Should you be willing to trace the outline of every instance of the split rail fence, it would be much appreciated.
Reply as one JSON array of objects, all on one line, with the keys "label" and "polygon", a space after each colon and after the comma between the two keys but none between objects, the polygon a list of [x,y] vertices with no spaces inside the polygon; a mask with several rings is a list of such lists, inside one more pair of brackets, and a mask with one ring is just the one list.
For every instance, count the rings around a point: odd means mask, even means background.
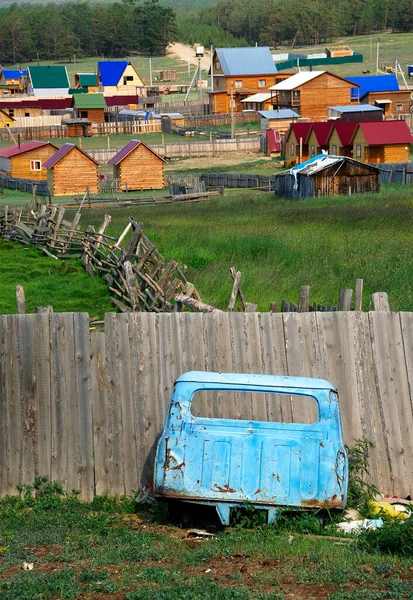
[{"label": "split rail fence", "polygon": [[[18,484],[32,482],[37,475],[46,475],[62,482],[66,490],[79,489],[84,500],[90,500],[96,493],[129,494],[151,481],[155,447],[163,426],[175,378],[184,372],[195,369],[225,372],[282,374],[327,378],[338,388],[345,442],[351,446],[354,439],[366,438],[374,443],[369,459],[371,478],[382,492],[405,497],[413,491],[413,313],[368,312],[348,312],[324,313],[146,313],[106,314],[104,332],[90,331],[88,315],[84,313],[9,315],[0,318],[0,494],[14,494]],[[252,394],[243,405],[238,398],[229,406],[218,403],[218,417],[222,408],[235,418],[282,420],[281,410]],[[296,422],[305,422],[307,414],[290,403],[282,409]],[[206,400],[203,408],[207,416],[211,406]]]}]

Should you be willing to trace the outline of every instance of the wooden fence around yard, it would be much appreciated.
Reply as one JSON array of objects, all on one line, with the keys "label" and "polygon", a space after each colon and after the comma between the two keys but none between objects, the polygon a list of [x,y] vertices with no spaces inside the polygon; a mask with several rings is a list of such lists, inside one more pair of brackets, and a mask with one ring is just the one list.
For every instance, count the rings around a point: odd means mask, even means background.
[{"label": "wooden fence around yard", "polygon": [[[85,501],[108,490],[110,494],[129,494],[151,480],[155,448],[163,426],[174,381],[180,374],[194,369],[224,372],[283,374],[326,378],[338,387],[345,443],[351,445],[354,439],[365,438],[375,443],[369,461],[372,479],[383,493],[405,497],[413,491],[413,313],[363,312],[348,311],[325,313],[150,313],[106,314],[105,332],[89,332],[88,314],[82,313],[10,315],[0,317],[0,494],[14,494],[19,483],[31,483],[38,474],[63,482],[66,490],[79,489]],[[252,395],[244,406],[238,401],[228,409],[237,417],[279,420],[279,413]],[[295,413],[295,421],[305,420],[306,413]]]}]

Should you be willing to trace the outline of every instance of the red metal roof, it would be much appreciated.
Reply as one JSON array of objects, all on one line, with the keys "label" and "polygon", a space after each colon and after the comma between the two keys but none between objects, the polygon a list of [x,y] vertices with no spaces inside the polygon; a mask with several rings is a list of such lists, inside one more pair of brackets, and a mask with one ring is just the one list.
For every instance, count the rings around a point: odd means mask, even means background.
[{"label": "red metal roof", "polygon": [[119,150],[108,162],[108,164],[116,165],[120,163],[126,156],[141,144],[147,148],[147,149],[164,162],[166,162],[166,160],[143,142],[139,140],[132,140]]},{"label": "red metal roof", "polygon": [[370,122],[363,122],[358,124],[363,134],[366,141],[369,145],[407,144],[413,143],[413,138],[405,121],[401,120],[396,120],[392,121]]},{"label": "red metal roof", "polygon": [[50,145],[55,148],[57,148],[49,142],[33,141],[28,142],[18,145],[16,145],[1,149],[0,150],[0,156],[8,158],[22,154],[32,150],[43,146]]},{"label": "red metal roof", "polygon": [[306,123],[295,123],[291,124],[291,129],[294,134],[297,141],[302,137],[303,143],[305,143],[310,132],[311,128],[313,124],[310,122]]},{"label": "red metal roof", "polygon": [[37,107],[44,110],[63,109],[71,108],[73,103],[73,96],[60,98],[44,98],[40,97],[34,98],[24,99],[0,98],[0,108],[32,108]]},{"label": "red metal roof", "polygon": [[126,106],[130,104],[139,104],[139,96],[135,95],[119,95],[115,96],[105,96],[106,105],[109,107],[116,106]]},{"label": "red metal roof", "polygon": [[312,130],[314,133],[318,143],[320,146],[324,146],[328,145],[328,139],[331,131],[334,125],[332,122],[313,122],[312,125]]},{"label": "red metal roof", "polygon": [[[333,125],[337,133],[341,143],[343,146],[347,146],[351,145],[351,143],[353,136],[358,124],[357,122],[337,122]],[[332,132],[331,130],[330,136]]]},{"label": "red metal roof", "polygon": [[51,168],[72,150],[76,148],[83,154],[92,161],[99,165],[99,163],[92,157],[79,148],[74,144],[66,143],[52,156],[48,160],[44,162],[43,166],[46,168]]}]

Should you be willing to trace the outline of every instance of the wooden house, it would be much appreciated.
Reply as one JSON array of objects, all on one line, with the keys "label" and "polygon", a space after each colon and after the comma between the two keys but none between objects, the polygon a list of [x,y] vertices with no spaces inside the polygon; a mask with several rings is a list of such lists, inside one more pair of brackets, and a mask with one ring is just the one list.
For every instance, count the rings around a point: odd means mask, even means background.
[{"label": "wooden house", "polygon": [[382,109],[385,118],[397,118],[402,114],[409,114],[411,106],[411,90],[407,89],[401,90],[400,89],[396,74],[388,74],[384,75],[354,76],[345,78],[349,81],[358,85],[358,89],[354,87],[351,92],[351,96],[353,101],[378,107]]},{"label": "wooden house", "polygon": [[333,127],[333,122],[324,121],[324,122],[313,122],[307,139],[307,143],[309,151],[309,156],[310,158],[322,153],[323,151],[328,152],[329,148],[329,143],[328,139],[330,134]]},{"label": "wooden house", "polygon": [[274,177],[274,189],[276,195],[294,198],[305,198],[305,197],[346,195],[376,192],[380,192],[380,172],[378,168],[347,157],[330,156],[325,153],[314,157],[305,162],[298,165],[289,170]]},{"label": "wooden house", "polygon": [[[241,100],[257,93],[268,92],[268,89],[278,81],[285,79],[290,74],[277,72],[269,47],[246,47],[244,48],[216,48],[213,55],[211,76],[212,80],[212,90],[210,94],[210,105],[212,113],[229,113],[231,109],[231,98],[234,111],[239,111],[245,108]],[[267,108],[272,108],[269,103]]]},{"label": "wooden house", "polygon": [[5,128],[11,128],[14,126],[15,120],[6,110],[0,109],[0,129]]},{"label": "wooden house", "polygon": [[143,81],[130,61],[100,61],[98,64],[98,77],[99,91],[103,92],[108,95],[115,94],[120,91],[130,90],[131,93],[136,92],[136,88],[144,86]]},{"label": "wooden house", "polygon": [[55,65],[57,66],[30,66],[27,70],[27,92],[36,96],[63,96],[68,95],[70,86],[69,80],[66,68],[65,66]]},{"label": "wooden house", "polygon": [[87,90],[88,93],[95,93],[99,91],[99,85],[97,73],[76,73],[74,79],[76,89],[82,89]]},{"label": "wooden house", "polygon": [[0,69],[0,95],[10,95],[17,94],[25,92],[25,84],[26,80],[27,72],[26,70],[12,69]]},{"label": "wooden house", "polygon": [[159,155],[142,141],[138,140],[130,140],[113,158],[109,160],[109,164],[113,165],[114,173],[114,178],[119,181],[119,188],[123,190],[132,190],[161,189],[165,187],[164,168],[165,159]]},{"label": "wooden house", "polygon": [[98,162],[74,144],[66,143],[44,164],[48,171],[47,181],[51,195],[56,196],[83,194],[88,190],[91,193],[98,193],[99,189]]},{"label": "wooden house", "polygon": [[410,146],[413,142],[413,138],[405,121],[401,120],[391,120],[378,123],[372,122],[363,122],[358,124],[352,138],[353,152],[353,158],[363,161],[365,163],[387,163],[410,162]]},{"label": "wooden house", "polygon": [[306,160],[309,158],[309,150],[307,140],[311,129],[312,123],[310,122],[302,122],[300,123],[292,123],[285,137],[285,161],[286,165],[296,164]]},{"label": "wooden house", "polygon": [[379,121],[383,121],[383,109],[377,106],[373,106],[369,104],[354,104],[356,105],[338,106],[332,106],[328,108],[328,119],[343,122]]},{"label": "wooden house", "polygon": [[327,119],[328,115],[328,107],[335,104],[345,105],[351,103],[350,93],[355,84],[326,71],[302,71],[269,88],[273,96],[272,101],[274,109],[289,108],[299,113],[301,118],[307,118],[315,121]]},{"label": "wooden house", "polygon": [[276,129],[282,133],[285,133],[289,128],[291,124],[298,118],[298,114],[294,111],[290,109],[285,109],[281,110],[268,110],[258,111],[260,118],[261,130]]},{"label": "wooden house", "polygon": [[93,94],[87,93],[85,94],[78,94],[74,95],[74,118],[85,119],[93,123],[105,123],[105,117],[106,103],[103,94],[97,93]]},{"label": "wooden house", "polygon": [[340,122],[336,121],[330,132],[328,139],[329,149],[330,154],[338,156],[346,156],[350,158],[353,156],[353,148],[352,141],[354,133],[357,127],[358,123],[354,122]]},{"label": "wooden house", "polygon": [[43,181],[47,180],[47,171],[45,165],[46,161],[56,152],[57,147],[49,142],[31,141],[22,144],[0,149],[0,171],[12,177]]}]

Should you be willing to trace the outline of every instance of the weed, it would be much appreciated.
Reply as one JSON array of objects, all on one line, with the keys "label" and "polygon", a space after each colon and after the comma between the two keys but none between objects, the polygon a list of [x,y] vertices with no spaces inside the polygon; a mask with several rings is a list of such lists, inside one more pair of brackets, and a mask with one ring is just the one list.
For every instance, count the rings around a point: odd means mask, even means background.
[{"label": "weed", "polygon": [[32,600],[36,599],[47,600],[55,600],[57,597],[63,600],[76,598],[81,591],[76,579],[73,569],[65,569],[56,573],[53,572],[48,574],[31,572],[23,572],[16,576],[12,576],[9,580],[1,582],[0,593],[0,600]]},{"label": "weed", "polygon": [[404,521],[395,520],[391,522],[385,522],[383,527],[373,530],[367,530],[358,540],[358,547],[363,550],[370,552],[377,552],[395,555],[413,557],[413,517]]},{"label": "weed", "polygon": [[258,509],[246,500],[239,506],[231,510],[231,525],[242,528],[256,528],[267,524],[267,511]]},{"label": "weed", "polygon": [[369,502],[378,492],[375,486],[369,482],[369,476],[368,461],[369,449],[375,447],[373,443],[364,439],[356,439],[354,445],[346,448],[348,456],[349,472],[348,497],[347,504],[349,508],[356,508],[360,511],[362,515],[367,515],[369,511]]}]

